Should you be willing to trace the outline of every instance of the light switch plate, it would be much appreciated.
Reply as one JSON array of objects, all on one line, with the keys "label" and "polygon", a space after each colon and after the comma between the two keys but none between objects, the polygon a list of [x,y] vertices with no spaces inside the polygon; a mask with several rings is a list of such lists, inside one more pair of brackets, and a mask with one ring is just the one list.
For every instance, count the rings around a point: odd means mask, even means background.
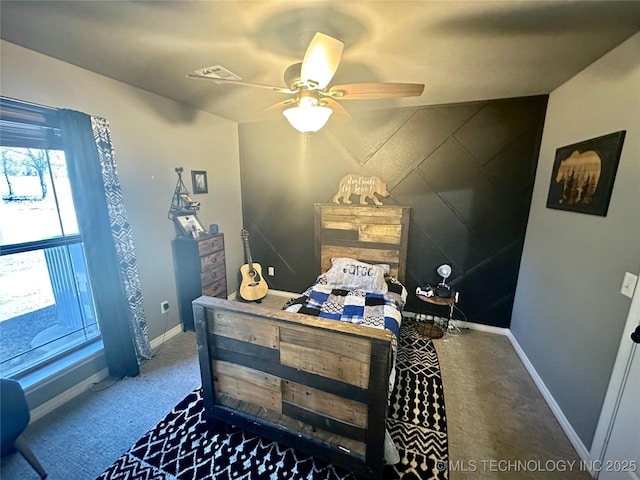
[{"label": "light switch plate", "polygon": [[622,285],[621,290],[621,294],[622,294],[632,299],[634,292],[638,278],[639,277],[629,272],[625,272],[625,274]]}]

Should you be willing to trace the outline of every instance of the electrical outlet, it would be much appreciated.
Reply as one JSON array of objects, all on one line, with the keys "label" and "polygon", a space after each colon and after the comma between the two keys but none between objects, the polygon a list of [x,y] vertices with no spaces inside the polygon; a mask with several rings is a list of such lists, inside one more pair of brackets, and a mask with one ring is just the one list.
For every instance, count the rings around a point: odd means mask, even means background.
[{"label": "electrical outlet", "polygon": [[164,300],[166,301],[162,301],[160,305],[161,305],[161,314],[165,314],[166,313],[170,310],[170,306],[168,301]]},{"label": "electrical outlet", "polygon": [[638,278],[639,277],[626,271],[621,289],[621,294],[622,294],[632,299],[634,292]]},{"label": "electrical outlet", "polygon": [[268,275],[273,277],[274,275],[275,277],[275,270],[273,266],[269,266],[268,269]]}]

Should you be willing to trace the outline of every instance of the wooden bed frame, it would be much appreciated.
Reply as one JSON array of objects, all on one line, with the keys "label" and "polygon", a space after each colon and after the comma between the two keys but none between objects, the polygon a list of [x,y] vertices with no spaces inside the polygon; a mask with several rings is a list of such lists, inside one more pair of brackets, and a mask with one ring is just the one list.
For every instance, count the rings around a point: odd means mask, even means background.
[{"label": "wooden bed frame", "polygon": [[[392,335],[390,331],[283,311],[268,310],[259,305],[203,296],[193,301],[193,306],[206,420],[214,425],[219,421],[226,422],[299,450],[368,478],[381,479],[383,471],[385,426],[392,350]],[[316,209],[317,261],[323,265],[328,257],[349,257],[372,263],[388,263],[397,278],[404,278],[409,207],[323,205],[317,204]]]}]

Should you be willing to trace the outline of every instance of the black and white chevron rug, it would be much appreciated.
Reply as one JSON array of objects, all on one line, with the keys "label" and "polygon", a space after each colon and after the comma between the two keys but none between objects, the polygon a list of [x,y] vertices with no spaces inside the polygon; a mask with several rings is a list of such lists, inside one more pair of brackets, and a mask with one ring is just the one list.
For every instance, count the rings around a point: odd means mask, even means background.
[{"label": "black and white chevron rug", "polygon": [[[200,390],[196,390],[180,402],[172,411],[101,475],[97,480],[146,480],[259,479],[356,480],[355,475],[343,469],[310,457],[293,449],[230,426],[221,431],[208,430],[203,417],[203,404]],[[400,464],[385,466],[384,479],[448,479],[448,448],[444,398],[438,360],[432,341],[421,336],[416,332],[412,320],[404,319],[401,329],[397,363],[397,374],[387,425],[401,458]]]}]

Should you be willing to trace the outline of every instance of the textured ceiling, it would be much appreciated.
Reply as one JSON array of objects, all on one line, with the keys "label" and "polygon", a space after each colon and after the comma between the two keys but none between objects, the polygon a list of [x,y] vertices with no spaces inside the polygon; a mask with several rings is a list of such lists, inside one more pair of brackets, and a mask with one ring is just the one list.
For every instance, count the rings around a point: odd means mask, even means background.
[{"label": "textured ceiling", "polygon": [[301,60],[308,43],[317,30],[343,40],[345,48],[341,64],[332,84],[379,81],[425,83],[425,91],[420,98],[342,102],[348,110],[400,106],[431,105],[548,93],[640,29],[640,1],[362,1],[350,2],[298,1],[294,2],[272,1],[0,1],[0,36],[5,40],[237,122],[264,118],[263,108],[287,98],[282,94],[254,88],[215,84],[211,82],[186,78],[186,74],[199,68],[221,64],[248,82],[284,86],[283,71],[291,64]]}]

